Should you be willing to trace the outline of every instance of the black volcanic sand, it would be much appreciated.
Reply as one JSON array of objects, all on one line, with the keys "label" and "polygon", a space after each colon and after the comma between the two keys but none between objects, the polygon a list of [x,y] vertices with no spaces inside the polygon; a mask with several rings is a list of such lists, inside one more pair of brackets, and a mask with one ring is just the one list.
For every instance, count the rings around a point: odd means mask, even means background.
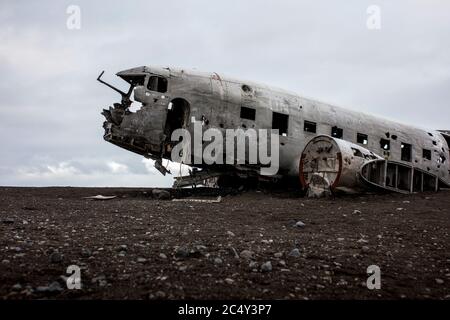
[{"label": "black volcanic sand", "polygon": [[[23,188],[1,187],[0,192],[0,298],[5,299],[211,299],[402,299],[450,299],[450,191],[402,196],[398,194],[351,196],[329,199],[312,199],[300,198],[293,194],[253,192],[224,196],[221,203],[178,202],[152,199],[152,189],[76,188]],[[69,265],[78,265],[81,269],[82,290],[68,290],[65,282],[66,270]],[[381,269],[381,290],[369,290],[366,286],[368,265],[378,265]],[[102,201],[82,199],[97,194],[119,196],[114,200]],[[263,272],[260,265],[271,261],[272,270]],[[288,255],[296,247],[301,254],[296,257]],[[293,226],[299,221],[305,223],[303,227]]]}]

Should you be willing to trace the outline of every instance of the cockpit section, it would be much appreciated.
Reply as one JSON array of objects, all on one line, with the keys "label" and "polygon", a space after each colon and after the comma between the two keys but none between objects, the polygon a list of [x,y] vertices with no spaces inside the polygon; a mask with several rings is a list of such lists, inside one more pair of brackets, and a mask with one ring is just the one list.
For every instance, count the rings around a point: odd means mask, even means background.
[{"label": "cockpit section", "polygon": [[[107,109],[104,109],[102,113],[106,120],[103,125],[105,130],[104,137],[105,140],[126,149],[156,160],[161,159],[163,153],[163,149],[167,136],[166,124],[170,97],[169,87],[170,83],[170,73],[166,70],[160,74],[154,72],[146,67],[140,67],[119,72],[116,75],[121,78],[129,84],[129,89],[125,92],[109,84],[101,79],[103,73],[96,79],[120,94],[122,98],[120,103],[115,103]],[[132,103],[135,107],[131,110]],[[173,120],[169,121],[172,125]]]}]

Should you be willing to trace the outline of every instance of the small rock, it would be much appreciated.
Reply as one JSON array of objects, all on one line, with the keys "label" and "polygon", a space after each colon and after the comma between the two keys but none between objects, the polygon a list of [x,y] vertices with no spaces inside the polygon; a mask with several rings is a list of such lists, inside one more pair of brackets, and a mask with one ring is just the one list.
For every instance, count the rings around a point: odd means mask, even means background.
[{"label": "small rock", "polygon": [[89,257],[92,255],[92,252],[88,249],[83,248],[81,252],[82,257],[88,258]]},{"label": "small rock", "polygon": [[227,231],[227,235],[232,237],[236,236],[235,235],[233,232],[229,231]]},{"label": "small rock", "polygon": [[336,239],[338,240],[336,241],[343,241],[346,239],[341,237]]},{"label": "small rock", "polygon": [[294,226],[300,228],[304,227],[306,225],[301,221],[297,221]]},{"label": "small rock", "polygon": [[164,253],[160,253],[159,256],[159,257],[163,259],[167,259],[167,257]]},{"label": "small rock", "polygon": [[215,258],[214,260],[214,264],[222,264],[223,263],[222,259],[218,258]]},{"label": "small rock", "polygon": [[250,259],[253,257],[253,252],[249,250],[243,250],[240,254],[240,256],[241,258],[249,260]]},{"label": "small rock", "polygon": [[224,281],[228,284],[230,285],[234,283],[234,280],[230,278],[226,278]]},{"label": "small rock", "polygon": [[293,248],[289,254],[289,256],[294,257],[300,257],[300,250],[298,248],[294,248],[294,250]]},{"label": "small rock", "polygon": [[355,209],[353,212],[353,214],[360,214],[363,213],[359,210]]},{"label": "small rock", "polygon": [[444,280],[440,279],[441,278],[436,278],[435,280],[437,284],[444,284]]},{"label": "small rock", "polygon": [[97,283],[97,282],[99,283],[103,281],[106,282],[106,276],[104,275],[99,275],[99,276],[92,278],[91,281],[93,283]]},{"label": "small rock", "polygon": [[251,261],[249,264],[249,268],[252,269],[257,269],[258,267],[258,263],[254,261]]},{"label": "small rock", "polygon": [[166,293],[162,291],[157,291],[155,294],[156,298],[163,299],[166,297]]},{"label": "small rock", "polygon": [[282,252],[278,252],[274,254],[274,257],[276,258],[280,258],[284,255],[283,254]]},{"label": "small rock", "polygon": [[152,189],[152,194],[156,199],[163,200],[167,200],[171,198],[171,195],[169,191],[160,189],[154,189],[153,191]]},{"label": "small rock", "polygon": [[176,250],[175,255],[175,257],[178,258],[187,258],[189,256],[189,252],[187,248],[185,247],[180,247]]},{"label": "small rock", "polygon": [[147,262],[147,259],[141,257],[137,259],[138,264],[139,263],[143,263]]},{"label": "small rock", "polygon": [[266,262],[261,265],[261,271],[264,272],[268,272],[272,271],[272,265],[270,261],[268,261]]},{"label": "small rock", "polygon": [[361,248],[362,252],[366,252],[370,251],[370,248],[368,246],[364,246]]},{"label": "small rock", "polygon": [[52,282],[48,287],[48,291],[53,293],[58,292],[64,291],[63,290],[63,289],[60,284],[56,281]]},{"label": "small rock", "polygon": [[177,269],[180,271],[182,271],[182,272],[187,270],[187,266],[181,266]]},{"label": "small rock", "polygon": [[47,286],[38,286],[35,290],[35,292],[40,293],[45,293],[49,291],[49,287]]},{"label": "small rock", "polygon": [[16,284],[12,287],[13,292],[14,291],[18,291],[22,290],[22,285],[20,283],[18,283]]},{"label": "small rock", "polygon": [[117,249],[117,251],[127,251],[128,249],[127,245],[120,245]]},{"label": "small rock", "polygon": [[63,258],[62,254],[61,254],[58,252],[53,252],[50,256],[50,262],[53,263],[58,263],[62,262]]},{"label": "small rock", "polygon": [[4,259],[3,261],[2,259],[2,264],[9,264],[10,262],[10,260]]},{"label": "small rock", "polygon": [[286,262],[283,260],[281,260],[278,262],[280,266],[285,267],[286,266]]}]

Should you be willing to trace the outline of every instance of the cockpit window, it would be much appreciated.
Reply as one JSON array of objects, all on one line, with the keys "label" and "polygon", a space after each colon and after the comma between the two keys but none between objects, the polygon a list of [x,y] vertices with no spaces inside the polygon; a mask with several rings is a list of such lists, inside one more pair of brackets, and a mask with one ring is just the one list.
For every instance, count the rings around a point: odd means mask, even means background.
[{"label": "cockpit window", "polygon": [[167,92],[167,86],[168,84],[167,79],[159,76],[150,76],[149,80],[148,81],[147,87],[149,90],[158,92],[163,93]]}]

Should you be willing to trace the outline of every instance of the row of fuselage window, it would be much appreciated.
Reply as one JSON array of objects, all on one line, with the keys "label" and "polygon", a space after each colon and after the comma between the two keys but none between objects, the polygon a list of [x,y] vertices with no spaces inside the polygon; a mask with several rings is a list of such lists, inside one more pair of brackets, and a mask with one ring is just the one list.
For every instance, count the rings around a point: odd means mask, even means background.
[{"label": "row of fuselage window", "polygon": [[[289,116],[278,112],[273,112],[272,121],[272,129],[279,129],[279,135],[287,136],[288,132],[288,124]],[[401,142],[401,161],[412,162],[412,145],[407,143]],[[256,109],[245,107],[241,107],[240,117],[243,119],[252,120],[254,121],[256,117]],[[317,133],[317,123],[306,120],[304,122],[304,132]],[[343,129],[335,126],[331,128],[331,137],[342,139],[343,137]],[[357,133],[356,142],[362,145],[368,145],[368,135],[363,133]],[[385,151],[390,151],[390,139],[380,138],[380,148]],[[431,150],[427,149],[422,149],[422,157],[427,160],[431,160],[432,154]],[[392,139],[396,140],[398,136],[392,135]]]}]

